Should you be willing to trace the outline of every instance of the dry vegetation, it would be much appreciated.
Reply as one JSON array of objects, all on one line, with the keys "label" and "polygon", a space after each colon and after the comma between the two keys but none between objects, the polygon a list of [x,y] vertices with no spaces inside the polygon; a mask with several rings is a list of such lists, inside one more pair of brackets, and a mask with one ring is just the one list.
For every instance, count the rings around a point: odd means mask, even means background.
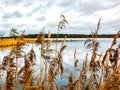
[{"label": "dry vegetation", "polygon": [[31,43],[33,43],[37,40],[34,38],[23,38],[22,40],[18,38],[17,39],[11,38],[7,38],[9,39],[0,39],[0,49],[4,49],[4,48],[16,46],[18,42]]},{"label": "dry vegetation", "polygon": [[[88,61],[88,54],[86,54],[86,58],[83,63],[81,68],[79,69],[78,68],[78,61],[76,58],[76,49],[74,52],[74,70],[72,74],[72,71],[70,75],[68,78],[68,82],[67,86],[62,84],[62,79],[65,73],[64,74],[63,59],[63,52],[66,47],[65,39],[62,41],[60,50],[57,47],[57,41],[56,44],[56,48],[54,49],[51,48],[51,43],[52,43],[50,39],[50,31],[48,35],[48,40],[46,43],[44,37],[44,32],[40,33],[37,38],[36,43],[37,43],[39,48],[39,52],[37,51],[41,56],[39,59],[40,63],[40,67],[38,75],[33,76],[36,71],[36,66],[35,68],[36,62],[36,55],[33,46],[29,52],[30,53],[25,53],[22,48],[24,44],[24,43],[18,41],[15,47],[11,49],[9,55],[5,56],[4,57],[0,65],[0,89],[2,89],[2,85],[3,86],[1,81],[4,75],[6,75],[6,81],[4,86],[4,90],[18,90],[19,83],[21,85],[21,89],[19,90],[119,90],[120,88],[120,62],[119,64],[120,58],[120,44],[115,48],[113,48],[114,46],[117,42],[118,36],[120,35],[120,31],[116,34],[112,42],[111,41],[111,46],[107,49],[105,53],[103,54],[98,53],[97,51],[99,47],[99,42],[97,41],[101,18],[100,18],[98,22],[97,28],[93,34],[92,32],[92,38],[86,40],[85,42],[85,46],[91,50],[92,55],[90,59],[90,61]],[[23,67],[19,67],[18,61],[20,57],[24,59],[24,65]],[[64,16],[62,16],[63,20],[59,23],[60,27],[60,29],[62,29],[66,21]],[[76,70],[77,72],[79,70],[79,76],[77,79],[76,74]],[[59,86],[58,83],[58,79],[61,83]],[[54,56],[51,54],[55,53],[55,55]],[[87,74],[89,74],[89,78]]]}]

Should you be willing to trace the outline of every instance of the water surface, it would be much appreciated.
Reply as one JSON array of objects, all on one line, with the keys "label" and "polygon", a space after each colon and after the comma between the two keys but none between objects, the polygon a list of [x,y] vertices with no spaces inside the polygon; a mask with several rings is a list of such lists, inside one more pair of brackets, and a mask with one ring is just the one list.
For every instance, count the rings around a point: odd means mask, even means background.
[{"label": "water surface", "polygon": [[[78,66],[79,70],[82,65],[82,63],[85,59],[85,56],[87,52],[88,54],[88,58],[89,56],[88,60],[90,60],[91,55],[91,51],[90,50],[85,48],[84,43],[86,39],[68,39],[66,42],[67,48],[64,50],[63,55],[63,62],[65,73],[65,75],[63,79],[62,80],[63,84],[67,84],[68,82],[68,80],[67,79],[71,72],[72,73],[73,73],[74,57],[74,51],[76,48],[76,56],[79,61]],[[36,63],[36,67],[40,67],[40,47],[35,44],[26,44],[23,49],[26,52],[24,53],[28,53],[29,52],[31,48],[33,48],[36,54],[37,59]],[[113,39],[112,38],[108,39],[109,38],[105,39],[107,38],[101,38],[97,40],[100,42],[100,46],[98,50],[98,53],[103,53],[103,55],[105,51],[109,48],[111,44]],[[10,48],[6,48],[8,49],[0,50],[0,61],[1,63],[4,56],[9,54]],[[22,68],[23,65],[24,60],[23,59],[19,59],[19,63]],[[56,43],[54,43],[56,42],[52,43],[51,48],[54,49],[56,48]],[[120,44],[120,38],[119,40],[118,38],[117,43],[114,47],[115,47],[119,46],[117,45]],[[59,50],[61,46],[61,42],[58,42],[58,50]],[[78,72],[76,76],[79,76],[79,72]],[[3,81],[5,80],[4,78]]]}]

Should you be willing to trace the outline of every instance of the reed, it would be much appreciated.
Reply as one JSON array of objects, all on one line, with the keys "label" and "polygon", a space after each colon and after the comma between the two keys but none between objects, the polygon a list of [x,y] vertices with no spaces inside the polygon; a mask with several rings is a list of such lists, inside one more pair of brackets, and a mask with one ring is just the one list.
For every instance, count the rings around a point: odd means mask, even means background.
[{"label": "reed", "polygon": [[[78,61],[79,61],[76,56],[77,55],[77,51],[75,48],[73,58],[74,56],[73,70],[68,78],[68,84],[64,85],[63,86],[62,80],[65,73],[64,69],[65,69],[63,62],[63,57],[64,53],[63,53],[67,46],[66,41],[66,36],[61,43],[61,46],[58,50],[58,35],[57,35],[56,39],[56,46],[55,48],[51,48],[52,42],[50,39],[51,35],[49,31],[48,34],[48,39],[46,42],[44,32],[40,32],[37,37],[36,41],[36,44],[32,46],[31,50],[27,53],[23,51],[23,47],[25,44],[25,42],[21,42],[21,39],[23,39],[23,35],[19,41],[18,41],[16,46],[12,48],[8,55],[4,56],[4,57],[0,64],[0,90],[1,90],[3,85],[1,81],[2,81],[3,74],[4,75],[6,75],[5,85],[4,86],[4,90],[18,90],[16,89],[21,88],[21,90],[119,90],[120,88],[120,62],[119,64],[120,58],[120,44],[116,47],[114,47],[117,42],[118,36],[120,35],[120,31],[117,32],[111,44],[108,48],[105,53],[98,53],[98,49],[100,45],[99,41],[98,40],[97,41],[99,28],[100,28],[101,18],[99,18],[97,26],[95,32],[92,32],[91,37],[86,40],[84,44],[90,51],[92,55],[90,57],[90,62],[88,57],[88,53],[86,54],[85,59],[82,64],[81,68],[78,69]],[[59,34],[59,30],[64,28],[66,23],[68,23],[64,15],[61,15],[59,24],[58,25],[58,32],[57,34]],[[40,60],[40,67],[39,70],[36,66],[37,59],[36,57],[36,53],[40,54],[39,62]],[[20,68],[18,61],[22,58],[24,61],[24,65]],[[34,51],[34,50],[35,45],[39,47],[39,51]],[[79,77],[76,77],[77,74],[76,71],[79,71]],[[20,84],[22,86],[20,87],[19,86]],[[36,73],[37,75],[33,75]],[[38,69],[38,73],[35,72],[37,72]]]}]

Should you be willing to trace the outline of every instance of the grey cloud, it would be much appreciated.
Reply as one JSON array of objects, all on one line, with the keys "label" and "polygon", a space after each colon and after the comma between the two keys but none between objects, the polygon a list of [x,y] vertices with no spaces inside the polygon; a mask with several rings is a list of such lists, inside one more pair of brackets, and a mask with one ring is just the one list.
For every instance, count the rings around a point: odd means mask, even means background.
[{"label": "grey cloud", "polygon": [[[31,5],[37,3],[38,3],[38,6],[37,6],[33,8],[32,9],[26,16],[27,17],[31,16],[35,13],[38,12],[43,14],[46,10],[47,6],[47,2],[44,0],[40,0],[42,1],[37,0],[37,1],[32,2],[34,1],[32,1]],[[29,6],[30,6],[30,5],[29,4]],[[25,7],[26,7],[26,6],[25,5]]]},{"label": "grey cloud", "polygon": [[17,17],[18,18],[22,17],[23,16],[19,11],[15,11],[13,14],[13,16]]},{"label": "grey cloud", "polygon": [[49,0],[47,6],[50,7],[54,6],[55,5],[65,7],[73,4],[75,3],[71,3],[75,0],[55,0],[57,1],[53,0]]},{"label": "grey cloud", "polygon": [[69,29],[65,29],[72,34],[72,33],[75,34],[81,34],[85,33],[89,34],[91,32],[91,28],[84,26],[81,26],[77,27],[73,27]]},{"label": "grey cloud", "polygon": [[4,13],[2,17],[4,19],[15,18],[15,17],[18,18],[22,17],[23,15],[18,11],[16,11],[12,13]]},{"label": "grey cloud", "polygon": [[26,7],[28,7],[35,3],[35,2],[41,4],[42,2],[45,3],[47,1],[45,0],[27,0],[25,1],[26,3],[25,2],[23,6]]},{"label": "grey cloud", "polygon": [[80,6],[80,8],[78,8],[75,10],[82,13],[82,15],[89,15],[93,14],[97,11],[101,10],[105,9],[103,10],[110,8],[106,6],[103,6],[103,5],[96,3],[98,4],[94,3],[81,3]]},{"label": "grey cloud", "polygon": [[3,19],[7,19],[11,17],[11,14],[9,13],[4,13],[2,17]]},{"label": "grey cloud", "polygon": [[108,0],[111,2],[111,6],[114,7],[116,7],[120,5],[120,0],[115,0],[117,1],[113,0]]},{"label": "grey cloud", "polygon": [[16,5],[21,2],[23,1],[21,0],[3,0],[3,4],[6,6],[7,6],[10,5],[8,6],[12,5]]},{"label": "grey cloud", "polygon": [[108,1],[106,0],[106,1],[102,3],[102,2],[95,1],[93,0],[92,2],[88,2],[82,3],[79,4],[79,8],[76,8],[76,11],[78,11],[82,13],[84,15],[89,15],[93,14],[98,11],[102,10],[106,10],[116,7],[120,6],[119,5],[118,3],[120,3],[120,1],[114,1],[110,0]]},{"label": "grey cloud", "polygon": [[101,25],[102,29],[103,29],[107,31],[108,29],[108,33],[113,33],[111,32],[117,33],[120,29],[119,25],[120,27],[120,21],[119,23],[120,18],[117,18],[117,19],[107,22],[105,22],[101,23]]},{"label": "grey cloud", "polygon": [[25,4],[22,6],[27,7],[32,5],[34,0],[26,0],[27,3],[23,3]]},{"label": "grey cloud", "polygon": [[[7,0],[3,0],[6,6],[7,5],[16,5],[22,3],[23,6],[27,8],[28,7],[32,7],[33,4],[34,8],[31,8],[31,12],[29,12],[26,16],[26,18],[32,15],[37,12],[38,12],[43,15],[43,14],[46,10],[46,7],[48,11],[50,7],[51,8],[55,8],[57,5],[60,8],[64,8],[63,15],[66,12],[73,10],[77,15],[79,11],[80,16],[92,16],[95,12],[103,10],[108,10],[114,8],[119,9],[120,1],[120,0],[101,0],[106,2],[104,3],[100,2],[100,3],[94,0],[93,1],[94,2],[89,2],[90,1],[89,0],[87,0],[88,2],[85,2],[84,3],[79,0],[48,0],[48,2],[46,6],[45,5],[46,1],[44,0],[42,0],[42,2],[39,0]],[[65,30],[60,31],[60,33],[74,33],[76,34],[81,33],[85,33],[90,34],[90,33],[93,29],[94,31],[96,27],[97,26],[92,23],[87,21],[84,23],[78,21],[74,22],[75,21],[71,21],[73,24],[69,26],[68,24],[68,27],[67,25]],[[120,18],[117,19],[112,21],[105,22],[103,21],[102,20],[100,33],[113,33],[117,32],[120,28],[119,29],[120,24],[119,22]],[[21,24],[19,25],[13,25],[16,27],[20,30],[22,29],[20,28],[25,28],[28,34],[29,33],[34,33],[38,31],[38,26],[33,25],[29,26],[26,24]],[[18,18],[22,17],[22,15],[19,11],[15,11],[15,12],[8,13],[4,13],[3,17],[2,15],[3,21],[1,22],[7,22],[7,19],[12,18]],[[56,33],[57,31],[57,23],[51,22],[47,22],[47,23],[46,27],[48,28],[46,31],[47,34],[47,31],[49,29],[51,30],[51,33]],[[1,24],[0,26],[0,30],[4,29],[5,31],[11,28],[9,27],[14,24],[9,24],[5,23],[7,24]],[[44,21],[47,19],[43,16],[42,16],[38,18],[37,17],[36,21]],[[40,6],[34,6],[35,3],[40,3]],[[116,12],[116,14],[119,14],[119,12]],[[1,10],[1,6],[0,8]],[[75,16],[74,18],[76,18]],[[80,24],[82,23],[82,25]]]},{"label": "grey cloud", "polygon": [[[71,25],[66,25],[66,28],[65,28],[59,31],[61,32],[58,33],[69,34],[75,34],[82,33],[80,34],[85,33],[89,34],[90,33],[92,29],[88,26],[88,23],[85,23],[79,26],[74,25],[74,23]],[[56,23],[47,23],[46,27],[47,25],[47,30],[48,28],[51,32],[52,33],[57,33],[57,28],[58,28]],[[76,23],[76,22],[75,21],[75,23]],[[90,24],[90,23],[89,22],[89,24]],[[92,25],[91,24],[91,26],[92,26]],[[47,33],[47,32],[46,31],[46,33]]]},{"label": "grey cloud", "polygon": [[37,13],[40,9],[40,7],[37,7],[34,9],[25,16],[28,17],[35,13],[36,11]]},{"label": "grey cloud", "polygon": [[7,27],[11,26],[11,24],[9,23],[5,24],[0,24],[0,26],[4,28]]},{"label": "grey cloud", "polygon": [[45,21],[47,19],[43,16],[36,19],[38,21]]},{"label": "grey cloud", "polygon": [[25,30],[26,35],[27,34],[30,33],[28,34],[33,33],[31,34],[36,33],[38,33],[36,32],[40,29],[38,29],[39,27],[35,24],[31,25],[25,24],[20,24],[18,25],[19,24],[13,26],[19,31],[24,30]]},{"label": "grey cloud", "polygon": [[22,27],[27,25],[25,24],[24,24],[15,25],[18,27]]},{"label": "grey cloud", "polygon": [[[95,0],[97,1],[93,0],[89,1],[89,0],[86,2],[82,2],[78,0],[62,0],[58,1],[50,0],[48,4],[48,7],[53,7],[51,6],[57,5],[57,6],[65,8],[65,9],[64,13],[66,10],[66,12],[73,9],[74,11],[79,12],[83,15],[91,15],[95,13],[97,11],[109,9],[116,7],[118,7],[120,3],[120,1],[119,0],[113,1],[115,0],[108,0],[110,1],[105,0],[99,1]],[[102,2],[103,1],[105,2]]]},{"label": "grey cloud", "polygon": [[58,4],[61,6],[62,6],[66,7],[73,4],[73,0],[64,0],[64,2],[62,1]]}]

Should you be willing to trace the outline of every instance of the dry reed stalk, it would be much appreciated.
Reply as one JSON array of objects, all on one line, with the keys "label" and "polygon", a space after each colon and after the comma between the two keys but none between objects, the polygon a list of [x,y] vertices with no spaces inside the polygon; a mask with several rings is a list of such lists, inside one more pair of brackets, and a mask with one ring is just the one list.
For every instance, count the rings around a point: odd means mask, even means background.
[{"label": "dry reed stalk", "polygon": [[98,54],[97,51],[99,46],[99,42],[97,40],[98,36],[98,32],[100,27],[101,18],[100,18],[97,25],[97,29],[96,29],[94,34],[92,31],[92,38],[88,38],[85,42],[84,45],[86,45],[86,47],[90,49],[91,51],[92,49],[92,54],[89,67],[90,75],[89,84],[88,82],[88,86],[89,90],[91,87],[93,89],[98,88],[98,87],[100,76],[97,74],[100,73],[100,63],[97,59]]},{"label": "dry reed stalk", "polygon": [[67,46],[66,46],[65,42],[66,40],[66,36],[62,42],[62,44],[60,50],[58,54],[58,71],[60,72],[61,82],[61,90],[63,88],[62,85],[62,79],[64,71],[63,62],[63,52]]},{"label": "dry reed stalk", "polygon": [[115,35],[111,45],[110,48],[110,52],[112,49],[112,47],[116,44],[118,37],[119,39],[120,32],[119,30]]},{"label": "dry reed stalk", "polygon": [[0,90],[2,90],[2,75],[1,66],[0,69]]},{"label": "dry reed stalk", "polygon": [[[45,85],[47,85],[46,82],[47,84],[46,80],[44,85],[43,76],[43,70],[45,69],[41,68],[40,70],[40,74],[37,79],[37,85],[39,86],[39,90],[45,90],[47,86]],[[41,87],[41,88],[40,89],[40,87]]]},{"label": "dry reed stalk", "polygon": [[93,83],[92,77],[92,73],[90,73],[90,76],[88,84],[86,87],[86,90],[95,90]]},{"label": "dry reed stalk", "polygon": [[57,90],[57,86],[54,80],[56,75],[56,71],[54,71],[54,67],[52,65],[49,67],[48,76],[48,86],[49,90]]},{"label": "dry reed stalk", "polygon": [[60,50],[58,54],[58,59],[59,57],[58,62],[58,69],[60,69],[61,77],[64,72],[63,61],[63,52],[67,46],[65,44],[65,38],[62,42],[62,44]]},{"label": "dry reed stalk", "polygon": [[[65,24],[68,23],[64,15],[61,15],[60,18],[60,20],[58,24],[58,27],[56,41],[56,47],[55,51],[56,49],[55,55],[54,62],[56,65],[58,61],[58,69],[57,67],[58,72],[56,73],[58,73],[60,68],[61,72],[61,76],[63,73],[63,68],[64,70],[62,63],[61,59],[62,61],[61,51],[59,54],[58,49],[58,39],[59,35],[58,37],[59,33],[60,29],[61,29],[65,28]],[[63,47],[63,46],[62,45],[62,47]],[[62,48],[61,47],[61,49],[62,49]],[[62,78],[61,77],[61,79],[62,79]]]},{"label": "dry reed stalk", "polygon": [[[53,52],[51,51],[57,51],[55,50],[50,49],[50,45],[46,43],[46,48],[42,49],[42,50],[41,54],[42,52],[41,56],[43,57],[45,66],[45,78],[44,76],[45,80],[44,78],[44,83],[47,83],[46,80],[48,78],[48,88],[51,87],[49,88],[54,87],[56,90],[57,88],[57,86],[55,82],[55,78],[58,74],[59,72],[61,76],[61,80],[62,79],[62,75],[64,71],[62,70],[64,70],[62,62],[63,60],[62,61],[63,57],[62,59],[62,54],[64,50],[66,47],[65,43],[64,45],[65,39],[64,42],[63,42],[61,47],[59,52],[58,50],[57,53],[55,52],[57,56],[54,57],[50,55],[52,54],[49,54]],[[49,63],[48,72],[48,76],[47,75],[47,71],[46,73],[47,69],[47,67]],[[49,43],[49,40],[48,41]]]},{"label": "dry reed stalk", "polygon": [[88,60],[88,54],[86,54],[86,58],[82,65],[82,67],[80,73],[78,86],[80,87],[77,87],[81,90],[85,90],[86,86],[86,84],[87,74],[86,76],[88,69],[88,64],[87,66]]},{"label": "dry reed stalk", "polygon": [[118,63],[120,59],[119,56],[120,56],[119,45],[118,46],[116,49],[113,49],[113,46],[116,44],[118,36],[119,36],[119,31],[115,36],[109,49],[106,51],[102,61],[102,71],[101,84],[99,85],[101,85],[99,90],[109,90],[107,89],[114,90],[119,90],[120,88],[119,84],[120,86],[120,78],[119,77],[120,73],[118,69],[119,67],[119,63]]},{"label": "dry reed stalk", "polygon": [[0,59],[0,90],[2,90],[2,71],[1,64],[2,64]]},{"label": "dry reed stalk", "polygon": [[[43,61],[45,70],[44,74],[45,74],[43,78],[43,86],[46,88],[50,88],[54,87],[54,89],[57,88],[55,81],[56,80],[54,80],[57,74],[57,72],[58,72],[56,67],[57,67],[56,57],[54,57],[50,54],[54,51],[56,50],[53,50],[49,47],[51,47],[50,32],[48,34],[48,39],[46,43],[46,47],[45,48],[45,43],[41,43],[41,59],[42,57],[41,61]],[[61,48],[61,53],[63,51]],[[52,73],[54,76],[51,76]],[[44,35],[41,36],[44,37]],[[49,64],[49,68],[48,66]]]},{"label": "dry reed stalk", "polygon": [[[64,50],[66,47],[66,46],[63,42],[62,45],[59,51],[58,50],[56,54],[56,50],[53,50],[49,48],[44,49],[44,52],[42,52],[42,57],[43,57],[45,61],[44,60],[45,66],[45,69],[47,66],[46,65],[49,64],[48,71],[48,88],[51,87],[49,88],[54,87],[54,89],[57,89],[58,88],[55,82],[55,77],[59,75],[57,74],[60,74],[62,80],[62,75],[64,71],[64,68],[62,63],[63,59],[62,54]],[[53,52],[50,51],[55,51],[56,55],[55,57],[54,57],[49,54]],[[46,73],[45,77],[47,75]],[[46,71],[46,69],[44,70]]]},{"label": "dry reed stalk", "polygon": [[[103,72],[105,77],[103,78],[106,79],[108,75],[111,70],[110,69],[116,70],[115,69],[117,68],[119,59],[119,53],[118,48],[114,49],[113,48],[114,45],[116,44],[118,36],[119,36],[119,31],[115,36],[109,49],[106,51],[102,61],[102,65],[103,65],[104,72]],[[112,69],[109,65],[110,62],[112,65]]]},{"label": "dry reed stalk", "polygon": [[[74,73],[73,71],[74,75],[73,81],[74,83],[75,84],[79,83],[79,79],[77,83],[76,80],[76,72],[78,69],[77,70],[78,64],[77,66],[78,62],[78,59],[76,59],[76,48],[74,51]],[[76,90],[77,89],[76,85],[74,88]]]},{"label": "dry reed stalk", "polygon": [[58,50],[58,39],[59,35],[58,37],[60,29],[66,28],[65,27],[65,25],[68,24],[68,23],[64,15],[61,15],[60,18],[60,20],[58,24],[58,27],[56,40],[56,47],[55,58],[57,56]]},{"label": "dry reed stalk", "polygon": [[25,55],[24,59],[24,63],[25,65],[20,69],[18,73],[19,77],[19,82],[23,84],[23,90],[27,90],[24,88],[27,86],[32,86],[34,81],[33,73],[35,72],[34,66],[36,61],[36,56],[34,50],[33,49],[33,47],[27,55]]},{"label": "dry reed stalk", "polygon": [[[45,41],[44,41],[45,35],[44,35],[44,32],[43,32],[44,28],[42,29],[42,32],[39,33],[36,40],[36,43],[39,44],[41,47],[40,47],[40,56],[42,56],[43,53],[42,52],[44,52],[44,47],[46,46],[44,44]],[[40,67],[42,65],[42,57],[40,57]],[[41,68],[41,67],[40,68]]]},{"label": "dry reed stalk", "polygon": [[50,49],[52,41],[53,40],[50,40],[51,35],[49,30],[48,35],[48,39],[46,43],[46,51],[52,50]]},{"label": "dry reed stalk", "polygon": [[[10,90],[7,87],[11,87],[12,88],[12,90],[15,89],[15,77],[14,76],[15,76],[15,68],[16,68],[16,63],[14,62],[14,58],[9,55],[8,56],[4,56],[2,61],[0,65],[0,79],[1,79],[0,84],[1,84],[1,89],[0,90],[2,90],[3,87],[5,87],[6,90]],[[6,74],[6,82],[5,82],[6,86],[4,85],[2,86],[2,76],[4,76]],[[12,79],[12,81],[10,81],[9,79]],[[7,80],[9,80],[8,83]],[[3,78],[3,79],[5,79]],[[10,78],[8,79],[8,78]],[[9,83],[9,84],[8,84]],[[14,83],[14,84],[13,83]]]},{"label": "dry reed stalk", "polygon": [[[47,82],[47,78],[46,80],[47,76],[46,75],[47,71],[47,67],[46,60],[50,57],[46,56],[45,51],[46,53],[45,45],[44,46],[45,40],[44,41],[45,36],[43,31],[44,29],[43,27],[42,32],[39,33],[37,37],[36,43],[40,44],[41,48],[40,46],[40,70],[39,75],[37,80],[39,80],[37,82],[40,87],[41,83],[44,84],[42,86],[46,88],[47,86],[46,87]],[[42,71],[41,71],[43,67],[42,66],[42,59],[45,59],[45,62],[43,61],[45,64],[45,74],[44,72],[45,76],[44,77],[40,76],[42,75]],[[49,44],[51,43],[47,44],[47,45],[51,45]],[[43,81],[42,83],[42,79],[43,77]],[[46,46],[48,49],[49,47]],[[49,33],[49,35],[48,38],[50,35]],[[40,81],[40,79],[41,79],[41,80]]]},{"label": "dry reed stalk", "polygon": [[16,58],[16,90],[18,86],[18,72],[17,74],[18,70],[18,52],[19,48],[18,44],[20,43],[17,43],[16,51],[17,49]]},{"label": "dry reed stalk", "polygon": [[76,50],[75,48],[74,55],[74,80],[75,82],[76,70],[77,65],[76,54]]},{"label": "dry reed stalk", "polygon": [[69,81],[68,88],[67,90],[74,90],[73,83],[73,75],[71,73],[68,80],[68,83]]},{"label": "dry reed stalk", "polygon": [[[6,81],[5,90],[15,90],[16,86],[15,84],[16,78],[15,79],[16,71],[16,63],[14,63],[14,58],[8,57],[10,56],[5,56],[3,59],[2,66],[1,70],[2,68],[2,70],[7,72]],[[4,65],[5,65],[5,66],[4,67]]]},{"label": "dry reed stalk", "polygon": [[43,82],[46,88],[48,85],[47,86],[48,82],[48,66],[49,66],[51,61],[53,61],[53,59],[52,52],[55,50],[51,49],[51,43],[52,43],[50,39],[51,35],[49,31],[48,33],[48,39],[46,43],[46,47],[42,48],[41,54],[41,58],[42,57],[44,61],[43,62],[45,66],[44,65],[45,70],[44,74],[45,74],[43,81]]},{"label": "dry reed stalk", "polygon": [[36,43],[41,44],[45,43],[44,42],[44,36],[45,38],[44,33],[44,31],[45,27],[44,29],[43,27],[42,32],[39,33],[36,40]]},{"label": "dry reed stalk", "polygon": [[58,24],[58,30],[65,28],[65,24],[69,24],[64,15],[61,15],[60,18],[60,20]]},{"label": "dry reed stalk", "polygon": [[100,16],[100,20],[99,18],[97,26],[95,33],[95,38],[98,38],[98,32],[100,28],[101,18]]},{"label": "dry reed stalk", "polygon": [[12,48],[12,49],[9,54],[9,56],[10,56],[16,59],[16,75],[15,76],[16,80],[15,84],[16,86],[16,90],[18,86],[18,58],[19,58],[23,57],[24,51],[21,49],[24,47],[21,47],[25,44],[22,42],[18,41],[16,46]]},{"label": "dry reed stalk", "polygon": [[117,70],[113,71],[110,75],[109,73],[108,77],[106,81],[105,80],[103,86],[104,90],[109,90],[107,89],[112,90],[119,90],[120,88],[120,72],[119,74]]},{"label": "dry reed stalk", "polygon": [[78,90],[78,87],[80,90],[79,80],[74,81],[74,77],[72,73],[71,73],[68,79],[68,81],[67,90]]}]

